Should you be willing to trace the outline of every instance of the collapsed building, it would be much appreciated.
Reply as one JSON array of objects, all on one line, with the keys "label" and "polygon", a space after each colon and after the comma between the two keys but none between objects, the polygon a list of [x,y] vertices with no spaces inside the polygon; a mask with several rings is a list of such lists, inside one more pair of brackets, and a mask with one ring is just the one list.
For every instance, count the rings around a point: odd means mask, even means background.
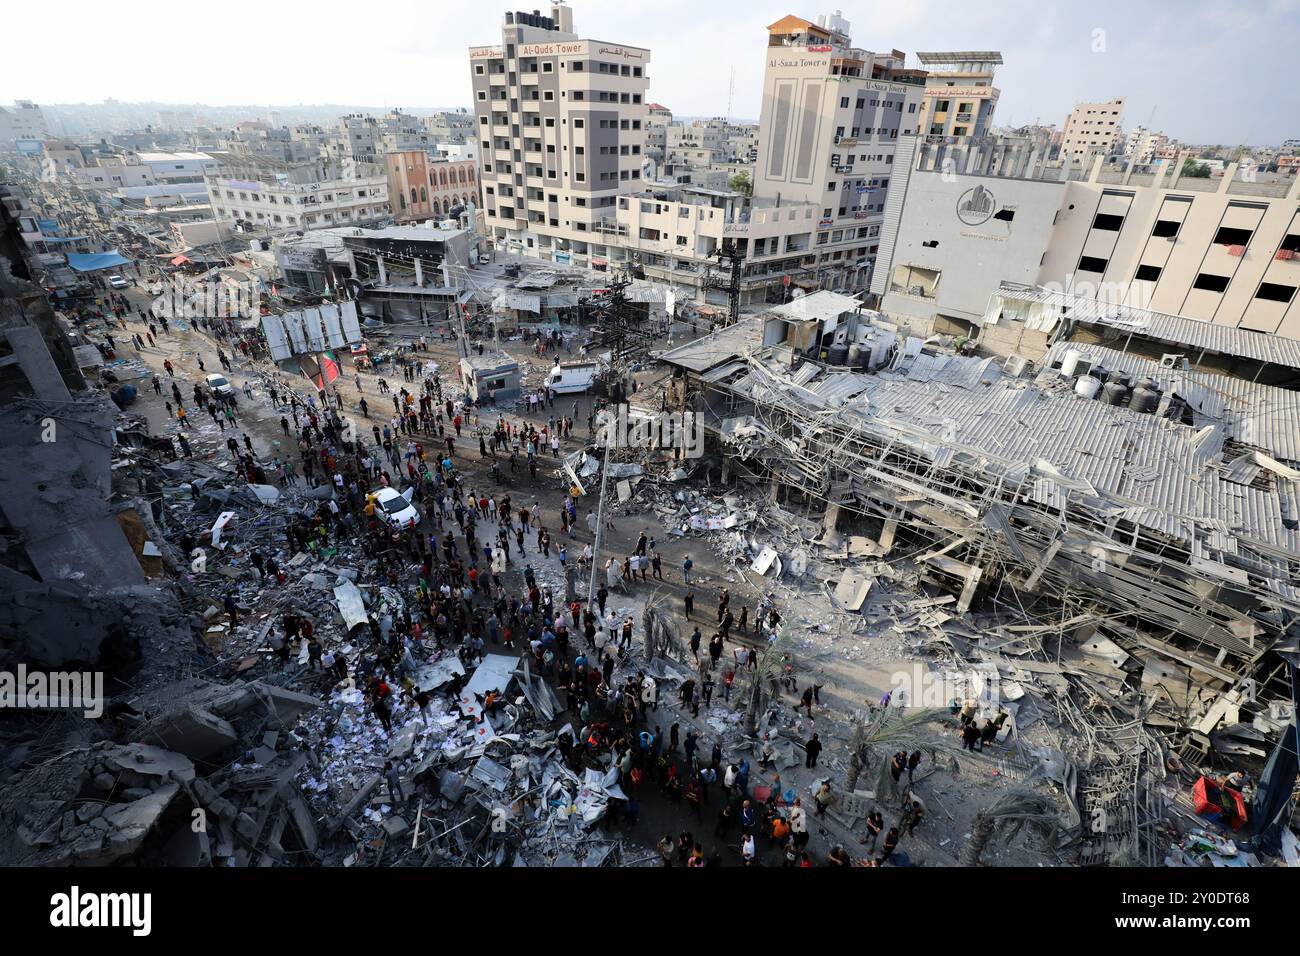
[{"label": "collapsed building", "polygon": [[[1080,813],[1090,813],[1088,794],[1122,793],[1134,859],[1154,859],[1157,788],[1172,754],[1197,765],[1214,752],[1261,757],[1293,719],[1287,656],[1300,623],[1300,403],[1295,392],[1256,384],[1095,345],[1048,341],[1042,360],[957,355],[860,310],[854,300],[823,291],[662,354],[703,417],[706,433],[736,475],[768,486],[773,501],[802,500],[824,510],[823,540],[846,532],[870,539],[864,555],[887,561],[907,554],[926,580],[956,595],[959,615],[981,605],[1021,611],[1023,619],[1001,642],[984,638],[963,650],[977,657],[1013,653],[1026,669],[1057,666],[1067,656],[1086,657],[1090,695],[1105,698],[1076,728],[1084,741],[1109,735],[1119,758],[1103,765],[1088,755],[1080,762]],[[1057,314],[1056,333],[1074,328]],[[1129,325],[1123,335],[1141,338],[1141,328]]]}]

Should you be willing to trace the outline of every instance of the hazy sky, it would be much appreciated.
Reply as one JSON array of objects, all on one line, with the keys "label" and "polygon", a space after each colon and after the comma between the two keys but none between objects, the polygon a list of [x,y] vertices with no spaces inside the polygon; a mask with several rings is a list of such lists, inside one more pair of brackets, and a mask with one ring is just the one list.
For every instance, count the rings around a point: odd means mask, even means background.
[{"label": "hazy sky", "polygon": [[[58,3],[12,3],[5,12],[6,50],[0,58],[0,104],[19,97],[45,103],[117,100],[279,105],[328,102],[410,107],[471,105],[467,46],[499,42],[502,13],[517,4],[490,0],[390,0],[376,5],[336,0],[275,0],[254,4],[204,4],[135,0],[127,5],[69,0]],[[874,4],[840,1],[857,45],[873,50],[903,49],[911,58],[916,50],[1002,50],[1006,62],[996,83],[1003,91],[995,121],[1007,125],[1039,120],[1061,124],[1074,101],[1128,96],[1125,127],[1146,123],[1155,109],[1153,127],[1190,142],[1273,143],[1300,135],[1300,85],[1295,76],[1300,0],[1069,0],[995,0],[982,4],[945,0],[902,0]],[[734,67],[735,88],[731,116],[758,118],[766,25],[791,12],[811,18],[836,9],[782,2],[717,3],[710,0],[573,0],[576,29],[581,36],[651,48],[651,97],[682,115],[722,115],[728,113],[728,89]]]}]

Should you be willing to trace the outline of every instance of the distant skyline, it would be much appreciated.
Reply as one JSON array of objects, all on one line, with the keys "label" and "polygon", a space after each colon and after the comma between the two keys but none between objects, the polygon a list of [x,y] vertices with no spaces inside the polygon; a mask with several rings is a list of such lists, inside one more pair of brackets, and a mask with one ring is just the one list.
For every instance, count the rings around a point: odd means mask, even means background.
[{"label": "distant skyline", "polygon": [[[1149,125],[1188,143],[1271,144],[1300,136],[1300,86],[1293,79],[1295,37],[1300,36],[1300,0],[1186,0],[1179,4],[1100,0],[1085,5],[1047,0],[998,0],[982,7],[949,0],[914,0],[892,4],[843,3],[827,7],[764,0],[745,6],[666,0],[633,9],[607,0],[571,2],[579,35],[650,48],[650,97],[683,116],[759,117],[766,25],[790,13],[810,18],[837,10],[851,23],[855,45],[873,50],[902,49],[914,67],[916,50],[1001,50],[1005,61],[995,84],[1003,91],[994,121],[999,125],[1062,124],[1075,102],[1127,97],[1124,127]],[[98,103],[105,99],[282,107],[334,102],[383,104],[375,109],[472,106],[467,47],[498,42],[504,11],[550,4],[442,0],[436,5],[394,0],[375,10],[330,0],[261,4],[253,15],[144,0],[121,9],[75,0],[57,6],[21,4],[6,11],[7,50],[0,60],[0,106],[22,98],[42,104]],[[727,109],[733,68],[735,98]]]}]

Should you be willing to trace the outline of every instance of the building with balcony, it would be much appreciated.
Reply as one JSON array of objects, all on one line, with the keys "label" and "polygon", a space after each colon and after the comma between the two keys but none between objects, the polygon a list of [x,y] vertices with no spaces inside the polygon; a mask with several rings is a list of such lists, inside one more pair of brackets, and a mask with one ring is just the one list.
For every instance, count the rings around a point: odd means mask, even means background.
[{"label": "building with balcony", "polygon": [[383,164],[321,160],[309,163],[286,164],[234,154],[214,153],[220,169],[205,178],[209,199],[215,218],[237,232],[266,234],[289,230],[303,230],[368,224],[387,217],[390,213],[388,198],[388,177]]},{"label": "building with balcony", "polygon": [[993,84],[996,68],[1004,63],[999,51],[960,51],[956,52],[919,52],[915,55],[927,72],[918,130],[921,135],[947,137],[983,137],[989,134],[1000,91]]},{"label": "building with balcony", "polygon": [[[896,171],[895,154],[899,137],[916,132],[926,73],[906,68],[904,54],[896,49],[882,55],[853,46],[847,22],[837,15],[814,22],[790,15],[768,26],[768,44],[753,196],[758,200],[812,205],[818,212],[808,248],[822,247],[829,265],[853,264],[846,285],[862,285],[871,272],[891,181]],[[856,253],[866,238],[865,255]]]},{"label": "building with balcony", "polygon": [[646,128],[649,50],[624,44],[582,39],[573,30],[572,10],[556,2],[548,15],[506,12],[499,45],[471,47],[469,57],[477,126],[484,223],[497,248],[550,258],[556,253],[586,255],[589,241],[612,216],[618,196],[641,189]]}]

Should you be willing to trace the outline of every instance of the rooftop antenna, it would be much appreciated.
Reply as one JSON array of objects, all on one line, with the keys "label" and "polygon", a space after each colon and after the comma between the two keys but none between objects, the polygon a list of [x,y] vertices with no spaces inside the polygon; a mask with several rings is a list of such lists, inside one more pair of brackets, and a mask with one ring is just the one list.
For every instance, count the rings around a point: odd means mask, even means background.
[{"label": "rooftop antenna", "polygon": [[726,118],[728,123],[730,123],[732,116],[734,96],[734,89],[735,69],[733,64],[730,70],[730,75],[728,99],[727,113]]}]

